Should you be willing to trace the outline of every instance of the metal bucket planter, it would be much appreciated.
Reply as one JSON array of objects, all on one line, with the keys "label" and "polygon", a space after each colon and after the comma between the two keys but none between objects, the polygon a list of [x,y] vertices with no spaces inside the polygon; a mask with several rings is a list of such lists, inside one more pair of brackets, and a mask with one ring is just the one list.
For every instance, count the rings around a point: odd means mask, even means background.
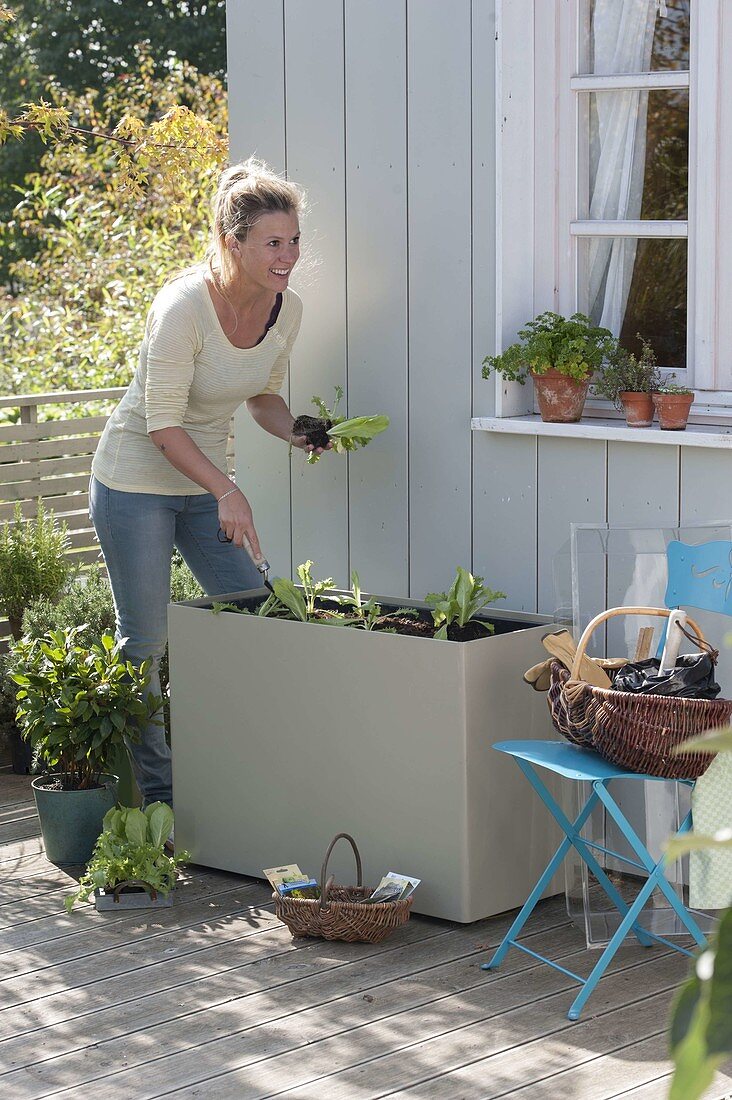
[{"label": "metal bucket planter", "polygon": [[[197,863],[262,878],[262,869],[294,862],[312,874],[320,867],[324,844],[340,830],[360,837],[365,880],[376,882],[390,870],[422,878],[413,911],[468,922],[521,905],[558,844],[558,837],[527,791],[521,773],[490,746],[508,737],[555,739],[544,697],[522,684],[522,672],[545,657],[541,641],[548,620],[523,613],[488,611],[497,633],[462,643],[210,611],[210,601],[202,599],[169,607],[172,742],[177,841]],[[261,591],[216,597],[254,607],[267,593]],[[337,881],[347,881],[353,869],[337,856],[333,868]],[[384,608],[426,606],[416,602],[377,597]]]},{"label": "metal bucket planter", "polygon": [[95,890],[95,907],[97,911],[118,911],[123,910],[171,907],[173,903],[172,890],[165,896],[159,893],[148,883],[138,880],[122,881],[113,887],[107,887]]},{"label": "metal bucket planter", "polygon": [[47,784],[59,777],[52,775],[34,777],[32,784],[47,859],[53,864],[84,864],[90,859],[95,843],[101,832],[104,814],[116,804],[118,777],[110,775],[102,775],[101,779],[104,785],[98,788],[74,791],[50,789]]}]

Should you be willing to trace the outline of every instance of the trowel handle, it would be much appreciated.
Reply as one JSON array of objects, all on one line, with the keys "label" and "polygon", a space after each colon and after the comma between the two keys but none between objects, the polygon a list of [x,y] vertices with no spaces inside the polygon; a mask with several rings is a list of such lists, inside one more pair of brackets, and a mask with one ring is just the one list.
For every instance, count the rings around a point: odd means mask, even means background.
[{"label": "trowel handle", "polygon": [[253,549],[248,539],[244,535],[243,545],[259,572],[266,578],[270,568],[269,562],[262,556],[257,557],[254,553]]},{"label": "trowel handle", "polygon": [[676,662],[684,635],[682,628],[685,629],[687,625],[687,615],[685,611],[678,609],[672,611],[669,616],[664,647],[660,663],[659,674],[668,674],[674,670]]}]

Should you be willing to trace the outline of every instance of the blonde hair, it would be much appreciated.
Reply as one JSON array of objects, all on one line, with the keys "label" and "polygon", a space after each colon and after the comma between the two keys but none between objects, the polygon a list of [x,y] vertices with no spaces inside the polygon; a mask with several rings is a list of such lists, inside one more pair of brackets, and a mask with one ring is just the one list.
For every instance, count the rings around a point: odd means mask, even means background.
[{"label": "blonde hair", "polygon": [[305,212],[305,193],[300,187],[278,175],[263,161],[250,157],[245,161],[231,166],[222,172],[214,201],[211,239],[204,258],[218,291],[222,292],[235,276],[236,267],[226,243],[231,235],[242,242],[262,215],[273,213],[294,213],[299,216]]}]

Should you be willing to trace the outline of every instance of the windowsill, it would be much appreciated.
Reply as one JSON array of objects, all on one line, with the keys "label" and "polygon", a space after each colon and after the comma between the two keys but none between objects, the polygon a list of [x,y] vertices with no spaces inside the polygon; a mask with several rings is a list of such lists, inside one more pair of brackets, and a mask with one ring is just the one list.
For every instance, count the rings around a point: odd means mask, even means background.
[{"label": "windowsill", "polygon": [[595,418],[572,424],[546,423],[536,414],[514,417],[474,417],[471,422],[472,430],[508,434],[603,440],[638,443],[732,449],[732,425],[690,424],[685,431],[663,431],[656,425],[649,428],[630,428],[621,421]]}]

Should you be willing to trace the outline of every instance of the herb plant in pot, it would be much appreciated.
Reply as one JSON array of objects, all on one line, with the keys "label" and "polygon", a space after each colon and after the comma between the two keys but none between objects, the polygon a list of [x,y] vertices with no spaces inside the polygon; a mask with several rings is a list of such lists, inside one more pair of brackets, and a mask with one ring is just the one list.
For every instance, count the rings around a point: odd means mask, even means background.
[{"label": "herb plant in pot", "polygon": [[488,378],[494,369],[508,380],[524,384],[529,376],[533,379],[542,421],[572,423],[580,420],[593,373],[601,368],[604,360],[611,355],[617,343],[609,330],[595,326],[587,315],[575,313],[569,319],[547,310],[525,325],[518,333],[520,341],[511,345],[499,355],[486,357],[483,362],[483,377]]},{"label": "herb plant in pot", "polygon": [[597,394],[612,401],[616,408],[624,411],[628,427],[648,427],[652,425],[654,411],[653,392],[658,390],[661,384],[661,376],[651,344],[638,334],[642,349],[640,358],[619,345],[608,357],[608,361],[595,384]]},{"label": "herb plant in pot", "polygon": [[[0,612],[8,617],[11,634],[18,641],[22,635],[22,617],[27,604],[35,598],[44,597],[53,604],[59,596],[74,568],[67,552],[70,546],[66,525],[58,523],[54,515],[45,511],[39,499],[36,518],[24,519],[20,503],[16,503],[14,517],[0,526]],[[31,765],[31,756],[17,729],[12,727],[10,734],[13,770],[20,774],[29,773]]]},{"label": "herb plant in pot", "polygon": [[665,430],[679,431],[686,429],[690,411],[694,398],[693,392],[689,389],[671,382],[667,382],[652,394],[653,400],[659,419],[660,429]]},{"label": "herb plant in pot", "polygon": [[117,777],[107,774],[110,756],[124,745],[125,738],[135,740],[139,735],[138,722],[152,718],[160,707],[160,699],[145,692],[149,679],[149,662],[137,668],[123,658],[121,647],[110,634],[103,634],[97,643],[81,644],[78,636],[84,628],[70,628],[14,643],[10,658],[10,675],[17,687],[17,723],[50,773],[36,777],[32,782],[47,858],[58,865],[86,863],[102,828],[103,816],[117,802]]},{"label": "herb plant in pot", "polygon": [[67,912],[79,901],[87,901],[94,895],[97,910],[152,908],[172,905],[172,893],[180,864],[186,861],[187,853],[169,855],[165,850],[165,843],[173,828],[173,811],[167,804],[156,802],[147,806],[145,811],[130,807],[111,808],[104,816],[102,831],[96,842],[92,856],[80,881],[78,891],[65,900]]}]

